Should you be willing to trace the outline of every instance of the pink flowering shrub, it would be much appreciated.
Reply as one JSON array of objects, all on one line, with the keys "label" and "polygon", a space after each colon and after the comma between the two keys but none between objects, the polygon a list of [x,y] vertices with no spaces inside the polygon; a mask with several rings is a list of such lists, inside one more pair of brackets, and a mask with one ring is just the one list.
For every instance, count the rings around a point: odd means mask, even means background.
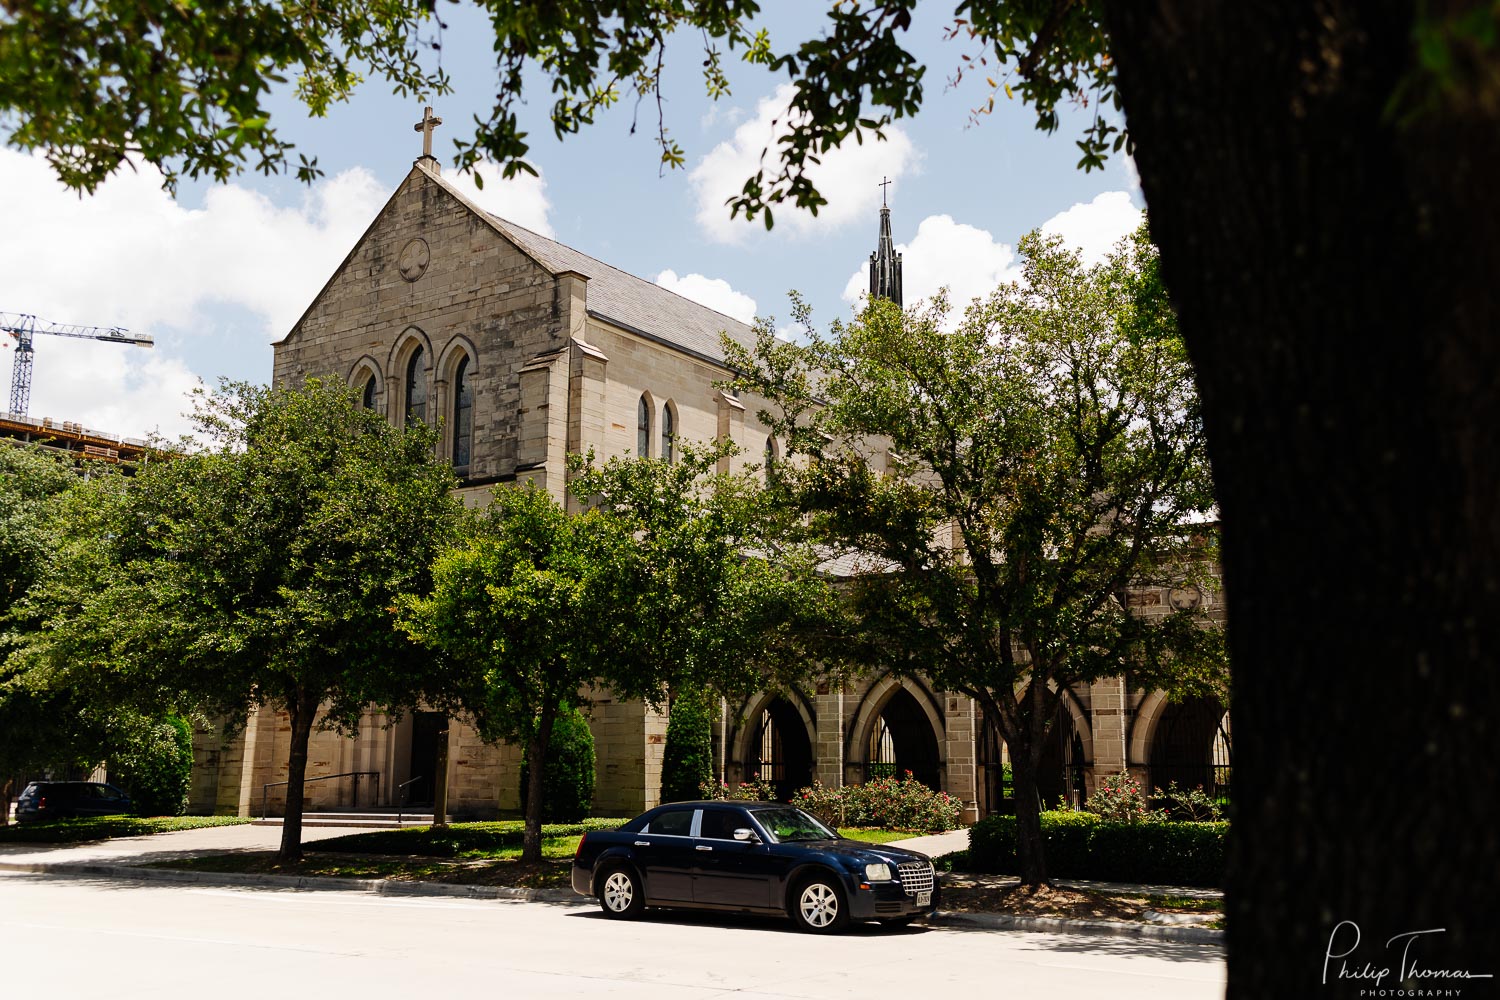
[{"label": "pink flowering shrub", "polygon": [[1160,822],[1165,819],[1165,815],[1150,809],[1144,792],[1139,782],[1125,770],[1102,778],[1094,793],[1090,795],[1085,805],[1085,811],[1098,815],[1104,822],[1129,823]]},{"label": "pink flowering shrub", "polygon": [[722,781],[712,779],[700,783],[698,787],[702,798],[713,800],[774,801],[776,797],[774,785],[769,781],[761,779],[757,772],[749,782],[742,782],[734,786]]},{"label": "pink flowering shrub", "polygon": [[962,800],[939,791],[934,791],[915,779],[908,770],[900,779],[893,776],[875,778],[865,783],[834,789],[817,782],[793,794],[792,804],[809,812],[835,827],[850,826],[934,832],[956,829],[962,809]]}]

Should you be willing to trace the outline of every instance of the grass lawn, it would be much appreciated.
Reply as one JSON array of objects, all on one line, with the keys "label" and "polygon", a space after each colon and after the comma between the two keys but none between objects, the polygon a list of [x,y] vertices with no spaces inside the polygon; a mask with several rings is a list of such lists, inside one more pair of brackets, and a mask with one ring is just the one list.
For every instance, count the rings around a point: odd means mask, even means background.
[{"label": "grass lawn", "polygon": [[126,816],[109,816],[71,819],[16,825],[0,828],[0,843],[76,843],[202,828],[245,824],[251,821],[247,818],[227,816],[134,817]]},{"label": "grass lawn", "polygon": [[241,873],[360,879],[378,879],[535,888],[568,888],[572,855],[578,837],[545,839],[541,864],[521,864],[519,847],[504,857],[457,858],[411,857],[359,854],[307,854],[300,863],[280,864],[274,852],[262,852],[213,855],[155,863],[153,867],[223,873]]},{"label": "grass lawn", "polygon": [[875,844],[883,844],[925,836],[928,834],[916,831],[891,830],[880,828],[866,828],[852,827],[842,829],[838,831],[843,837],[852,840],[862,841]]},{"label": "grass lawn", "polygon": [[[377,831],[326,839],[303,845],[305,852],[477,859],[486,858],[515,858],[520,854],[524,830],[524,820],[449,824],[446,828],[420,827]],[[591,830],[613,830],[628,820],[609,818],[590,818],[574,824],[545,824],[542,829],[544,854],[557,857],[572,855],[580,835]]]}]

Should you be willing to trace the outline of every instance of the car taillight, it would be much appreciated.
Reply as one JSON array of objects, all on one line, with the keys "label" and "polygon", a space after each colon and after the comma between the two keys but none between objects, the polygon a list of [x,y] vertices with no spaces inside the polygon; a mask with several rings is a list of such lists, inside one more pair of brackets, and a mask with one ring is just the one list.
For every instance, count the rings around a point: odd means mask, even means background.
[{"label": "car taillight", "polygon": [[582,849],[587,836],[586,831],[580,838],[576,849],[575,850],[575,859],[579,857],[581,854]]},{"label": "car taillight", "polygon": [[40,797],[37,802],[37,806],[36,807],[38,810],[46,808],[46,801],[47,801],[45,797]]}]

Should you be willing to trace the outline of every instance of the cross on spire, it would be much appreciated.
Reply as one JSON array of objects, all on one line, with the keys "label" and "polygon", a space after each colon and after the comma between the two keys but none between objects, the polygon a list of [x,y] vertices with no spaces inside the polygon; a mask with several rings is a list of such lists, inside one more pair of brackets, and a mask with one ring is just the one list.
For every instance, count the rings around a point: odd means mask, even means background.
[{"label": "cross on spire", "polygon": [[878,186],[882,187],[882,207],[887,207],[886,202],[886,190],[892,182],[883,176],[882,181]]},{"label": "cross on spire", "polygon": [[423,138],[423,159],[434,159],[431,146],[432,140],[432,131],[443,123],[443,119],[432,115],[432,108],[429,106],[424,108],[423,120],[413,126],[415,131],[424,133]]}]

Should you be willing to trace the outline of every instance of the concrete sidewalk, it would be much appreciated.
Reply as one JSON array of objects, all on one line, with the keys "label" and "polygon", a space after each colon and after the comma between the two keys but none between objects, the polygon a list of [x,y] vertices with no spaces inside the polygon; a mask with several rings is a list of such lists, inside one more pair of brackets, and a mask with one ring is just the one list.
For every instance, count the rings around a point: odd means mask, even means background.
[{"label": "concrete sidewalk", "polygon": [[[281,827],[242,825],[212,827],[72,844],[0,843],[0,864],[60,864],[93,863],[135,865],[209,854],[244,853],[276,850],[280,845]],[[301,835],[303,844],[334,837],[373,831],[365,828],[347,827],[343,828],[304,828]]]}]

